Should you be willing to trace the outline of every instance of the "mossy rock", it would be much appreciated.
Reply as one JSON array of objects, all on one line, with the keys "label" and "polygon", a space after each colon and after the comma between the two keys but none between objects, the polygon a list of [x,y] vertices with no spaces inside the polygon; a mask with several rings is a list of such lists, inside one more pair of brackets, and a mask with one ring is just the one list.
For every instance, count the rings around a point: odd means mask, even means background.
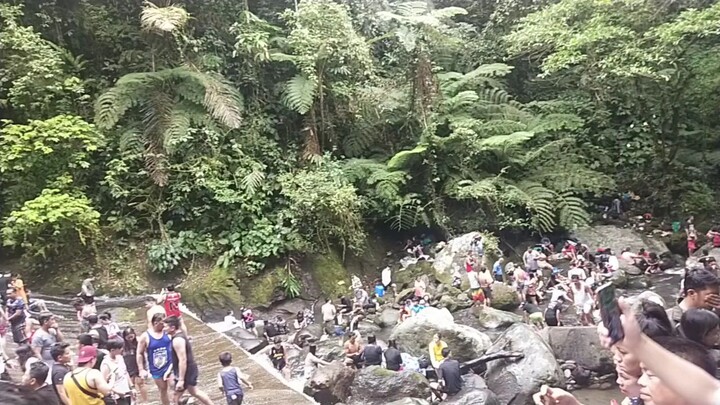
[{"label": "mossy rock", "polygon": [[278,268],[263,272],[263,273],[243,281],[241,289],[241,294],[244,300],[244,304],[251,306],[267,306],[284,295],[281,291],[281,280],[279,272],[283,270]]},{"label": "mossy rock", "polygon": [[341,259],[337,253],[333,252],[329,252],[322,254],[314,255],[309,258],[307,267],[314,281],[319,287],[322,294],[326,297],[336,298],[339,295],[344,295],[348,293],[350,285],[350,274],[343,264]]},{"label": "mossy rock", "polygon": [[185,303],[190,306],[193,310],[202,311],[206,309],[223,309],[237,306],[242,303],[242,298],[233,282],[233,275],[230,269],[216,268],[210,269],[196,270],[189,273],[181,289]]},{"label": "mossy rock", "polygon": [[499,283],[494,283],[492,287],[493,291],[492,307],[497,309],[504,310],[512,310],[517,308],[520,303],[517,293],[513,288],[505,284]]}]

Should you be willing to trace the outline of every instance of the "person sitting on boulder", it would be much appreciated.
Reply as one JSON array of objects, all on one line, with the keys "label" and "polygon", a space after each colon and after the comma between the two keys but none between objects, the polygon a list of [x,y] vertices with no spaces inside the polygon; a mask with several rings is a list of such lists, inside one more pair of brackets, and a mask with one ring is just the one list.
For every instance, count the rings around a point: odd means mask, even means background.
[{"label": "person sitting on boulder", "polygon": [[646,261],[647,262],[647,266],[645,270],[645,274],[653,274],[658,273],[661,271],[660,266],[660,262],[659,258],[656,253],[652,252],[653,253],[649,253],[649,255]]},{"label": "person sitting on boulder", "polygon": [[576,248],[576,243],[568,240],[569,241],[566,241],[561,251],[561,255],[568,260],[574,261],[577,257]]},{"label": "person sitting on boulder", "polygon": [[457,394],[462,390],[463,384],[462,374],[459,362],[452,358],[452,354],[449,348],[446,347],[442,349],[442,356],[444,359],[437,369],[439,385],[439,391],[443,394],[441,398],[444,400]]},{"label": "person sitting on boulder", "polygon": [[715,257],[711,255],[707,249],[702,249],[702,255],[699,259],[698,262],[702,264],[706,270],[717,272],[717,263]]},{"label": "person sitting on boulder", "polygon": [[417,315],[423,310],[427,307],[427,302],[423,299],[419,299],[421,300],[416,301],[412,308],[412,315],[415,316]]},{"label": "person sitting on boulder", "polygon": [[392,339],[388,341],[388,347],[383,353],[385,361],[385,366],[388,370],[395,371],[400,371],[403,366],[402,354],[397,348],[396,340]]},{"label": "person sitting on boulder", "polygon": [[443,341],[440,333],[436,333],[433,337],[433,339],[430,343],[428,349],[430,362],[433,368],[437,369],[445,357],[443,354],[443,350],[447,348],[447,343]]},{"label": "person sitting on boulder", "polygon": [[380,366],[382,363],[382,350],[377,344],[375,335],[367,335],[367,345],[363,348],[361,356],[362,363],[366,366]]},{"label": "person sitting on boulder", "polygon": [[358,334],[354,333],[350,335],[350,336],[348,341],[344,344],[343,348],[345,356],[345,365],[350,367],[361,368],[361,360],[362,347],[358,340]]},{"label": "person sitting on boulder", "polygon": [[398,324],[402,323],[404,321],[412,316],[412,305],[413,305],[411,300],[406,300],[403,306],[400,308],[399,313]]},{"label": "person sitting on boulder", "polygon": [[347,315],[352,313],[353,307],[351,301],[346,297],[342,295],[338,296],[339,303],[337,307],[338,312],[337,315],[338,318],[337,323],[342,325],[343,321],[343,315]]},{"label": "person sitting on boulder", "polygon": [[720,248],[720,232],[717,227],[712,227],[714,228],[710,229],[706,235],[707,239],[711,240],[713,245],[713,248]]}]

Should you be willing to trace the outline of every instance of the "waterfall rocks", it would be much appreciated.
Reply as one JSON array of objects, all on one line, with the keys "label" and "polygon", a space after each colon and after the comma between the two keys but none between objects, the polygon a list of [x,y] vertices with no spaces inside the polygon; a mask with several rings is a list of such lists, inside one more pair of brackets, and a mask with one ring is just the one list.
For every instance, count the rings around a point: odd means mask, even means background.
[{"label": "waterfall rocks", "polygon": [[345,401],[350,396],[350,387],[355,377],[355,370],[345,366],[342,362],[334,362],[327,366],[317,368],[306,382],[303,391],[306,394],[322,405],[335,404]]},{"label": "waterfall rocks", "polygon": [[456,295],[440,295],[438,302],[438,307],[445,308],[451,312],[455,312],[459,310],[468,308],[472,306],[472,302],[466,293],[460,293]]},{"label": "waterfall rocks", "polygon": [[387,405],[430,405],[430,404],[427,400],[415,398],[404,398],[399,400],[388,403],[385,404]]},{"label": "waterfall rocks", "polygon": [[611,225],[597,225],[579,229],[573,232],[573,236],[589,246],[596,247],[605,247],[610,248],[619,255],[623,248],[630,248],[634,253],[643,248],[649,252],[653,252],[659,255],[670,252],[668,247],[660,240],[639,233],[629,228],[622,228]]},{"label": "waterfall rocks", "polygon": [[338,340],[334,338],[330,338],[316,342],[316,355],[320,358],[326,361],[330,362],[338,360],[341,360],[345,358],[343,347],[339,344]]},{"label": "waterfall rocks", "polygon": [[446,399],[442,404],[461,405],[501,405],[497,397],[493,392],[489,390],[483,378],[475,374],[467,374],[463,376],[463,388],[459,393]]},{"label": "waterfall rocks", "polygon": [[614,370],[614,366],[611,352],[600,345],[597,332],[597,328],[593,326],[572,326],[568,327],[553,327],[546,330],[548,342],[556,358],[560,361],[567,360],[571,360],[583,368],[600,373],[609,373]]},{"label": "waterfall rocks", "polygon": [[524,405],[532,402],[532,395],[540,389],[541,385],[546,384],[553,386],[564,386],[564,376],[551,349],[543,339],[528,325],[521,323],[517,323],[504,332],[486,352],[491,353],[502,350],[524,353],[524,358],[520,360],[499,360],[488,363],[486,376],[486,380],[491,390],[497,395],[499,402],[505,405]]},{"label": "waterfall rocks", "polygon": [[399,317],[399,310],[392,308],[385,308],[375,317],[375,323],[379,326],[383,328],[388,327],[394,327],[398,323]]},{"label": "waterfall rocks", "polygon": [[493,291],[492,307],[497,309],[506,311],[516,309],[520,303],[517,292],[512,287],[505,284],[496,282],[492,285]]},{"label": "waterfall rocks", "polygon": [[237,327],[225,332],[225,334],[231,337],[234,341],[238,342],[241,347],[245,350],[253,354],[257,352],[267,345],[266,340],[261,338],[256,337],[253,333],[241,327]]},{"label": "waterfall rocks", "polygon": [[430,383],[424,376],[419,373],[412,371],[406,371],[394,372],[378,366],[371,366],[362,369],[357,372],[350,388],[350,397],[347,401],[348,405],[359,405],[363,404],[372,405],[383,405],[388,402],[405,398],[430,398]]},{"label": "waterfall rocks", "polygon": [[456,269],[464,273],[464,265],[467,254],[471,249],[471,245],[474,238],[482,233],[479,232],[471,232],[452,239],[447,242],[442,249],[438,251],[434,259],[433,267],[438,275],[443,275],[445,279],[441,281],[446,284],[450,284],[452,272]]},{"label": "waterfall rocks", "polygon": [[417,315],[396,326],[389,339],[395,339],[400,350],[415,356],[427,356],[429,344],[434,334],[440,333],[443,339],[453,351],[455,358],[461,362],[471,360],[481,356],[491,344],[490,338],[481,332],[465,325],[456,324],[452,315],[445,309],[439,309],[430,307],[425,309]]},{"label": "waterfall rocks", "polygon": [[482,329],[496,329],[509,327],[516,323],[522,322],[522,317],[517,314],[488,307],[477,306],[469,310],[478,318],[479,324]]}]

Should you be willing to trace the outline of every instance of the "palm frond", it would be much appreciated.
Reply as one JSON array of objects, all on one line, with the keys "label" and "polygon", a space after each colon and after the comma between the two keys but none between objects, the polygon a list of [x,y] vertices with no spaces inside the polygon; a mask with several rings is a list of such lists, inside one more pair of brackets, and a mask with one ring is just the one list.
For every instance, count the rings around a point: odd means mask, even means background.
[{"label": "palm frond", "polygon": [[256,165],[252,171],[243,177],[241,183],[246,192],[251,195],[255,193],[261,186],[266,177],[265,173],[260,165]]},{"label": "palm frond", "polygon": [[205,96],[203,100],[203,104],[207,109],[212,117],[222,124],[231,129],[236,129],[240,127],[242,120],[242,99],[240,93],[230,84],[222,78],[211,74],[201,74],[200,79],[205,88]]},{"label": "palm frond", "polygon": [[312,107],[317,89],[317,83],[300,74],[298,74],[287,82],[284,89],[283,100],[284,104],[300,114],[306,114]]},{"label": "palm frond", "polygon": [[568,193],[559,194],[558,213],[558,225],[566,229],[571,230],[590,224],[591,219],[586,209],[586,205],[583,200]]},{"label": "palm frond", "polygon": [[189,13],[181,7],[173,6],[160,7],[148,1],[144,1],[141,16],[141,25],[143,29],[153,32],[170,33],[182,29],[190,18]]}]

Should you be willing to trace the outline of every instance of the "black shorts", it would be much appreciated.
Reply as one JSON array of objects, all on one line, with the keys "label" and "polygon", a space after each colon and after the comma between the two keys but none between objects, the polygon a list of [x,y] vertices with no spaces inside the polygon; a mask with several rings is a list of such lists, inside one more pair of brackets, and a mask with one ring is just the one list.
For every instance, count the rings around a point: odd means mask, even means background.
[{"label": "black shorts", "polygon": [[255,328],[255,321],[251,321],[249,322],[245,322],[245,327],[247,330],[251,330]]},{"label": "black shorts", "polygon": [[272,361],[273,365],[274,368],[281,371],[285,368],[286,364],[286,361],[283,359],[279,359],[281,360],[274,360]]},{"label": "black shorts", "polygon": [[89,305],[94,303],[95,301],[94,296],[90,295],[81,294],[81,297],[85,303]]},{"label": "black shorts", "polygon": [[547,325],[548,326],[559,326],[559,323],[557,318],[553,316],[550,317],[546,315],[544,318]]},{"label": "black shorts", "polygon": [[[190,367],[186,370],[184,381],[184,386],[186,390],[190,386],[196,387],[198,385],[199,371],[198,366]],[[175,377],[176,381],[178,378],[177,373]]]},{"label": "black shorts", "polygon": [[243,396],[239,396],[235,399],[226,398],[227,402],[228,405],[242,405],[243,401]]},{"label": "black shorts", "polygon": [[500,282],[504,282],[503,275],[501,274],[495,274],[494,277],[496,281]]},{"label": "black shorts", "polygon": [[537,298],[538,298],[537,294],[526,294],[525,297],[526,302],[533,301],[533,300],[537,302]]},{"label": "black shorts", "polygon": [[486,299],[492,299],[492,291],[491,287],[481,287],[482,290]]},{"label": "black shorts", "polygon": [[19,344],[26,343],[28,339],[25,332],[26,325],[24,321],[23,322],[16,324],[11,325],[12,334],[14,343]]}]

